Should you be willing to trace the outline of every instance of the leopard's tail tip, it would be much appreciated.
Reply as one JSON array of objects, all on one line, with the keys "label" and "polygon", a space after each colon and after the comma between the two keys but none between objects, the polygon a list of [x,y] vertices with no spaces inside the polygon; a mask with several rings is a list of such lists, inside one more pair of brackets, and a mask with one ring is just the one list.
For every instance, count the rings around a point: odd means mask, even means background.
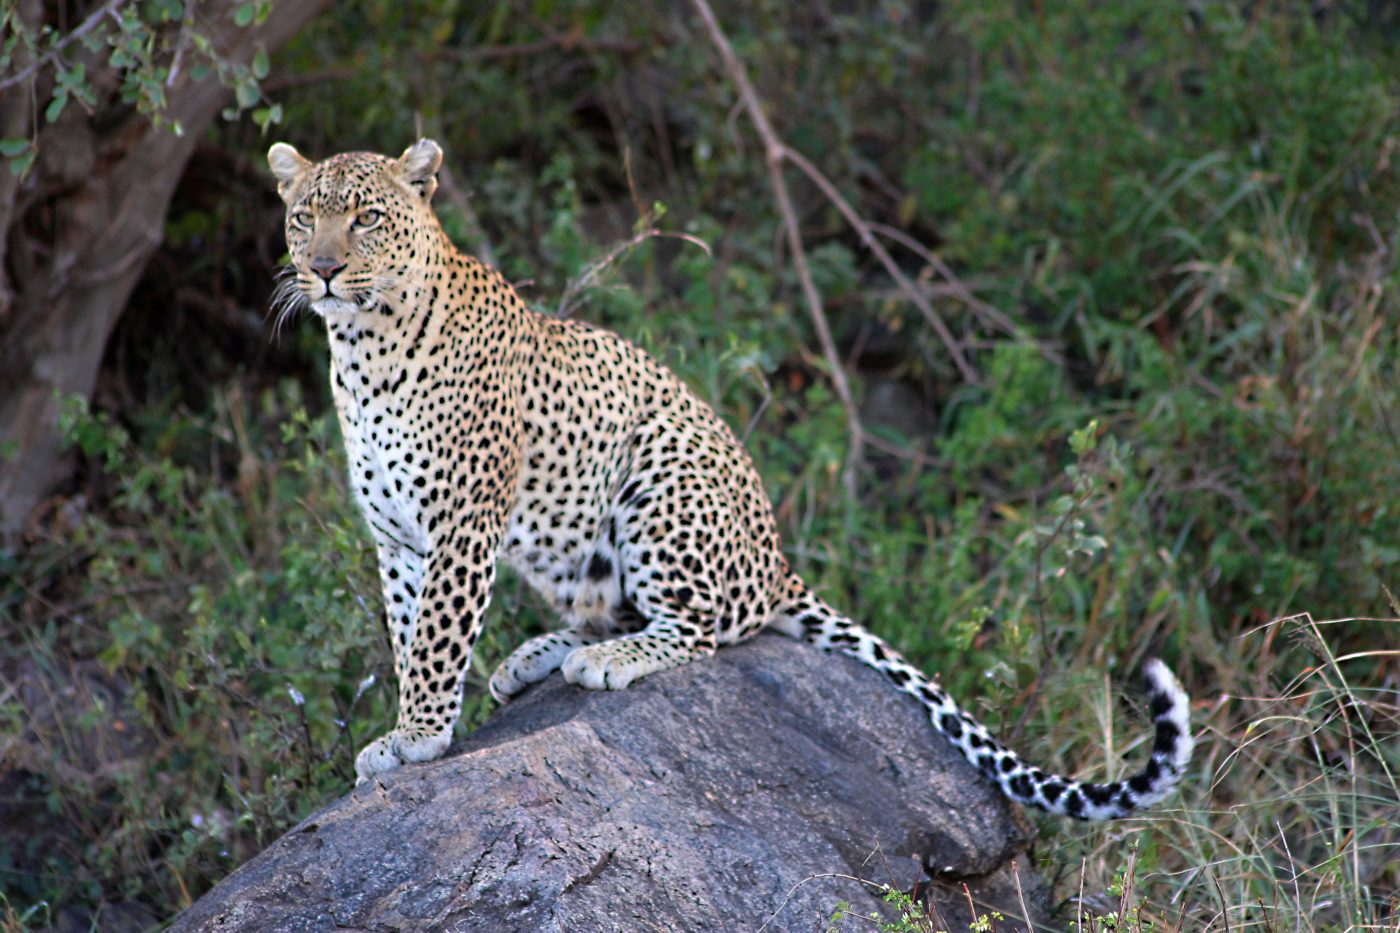
[{"label": "leopard's tail tip", "polygon": [[1148,694],[1152,719],[1156,725],[1158,739],[1154,751],[1164,754],[1178,776],[1184,771],[1192,755],[1194,743],[1190,727],[1190,698],[1174,673],[1161,659],[1151,658],[1144,664],[1144,672],[1148,685]]}]

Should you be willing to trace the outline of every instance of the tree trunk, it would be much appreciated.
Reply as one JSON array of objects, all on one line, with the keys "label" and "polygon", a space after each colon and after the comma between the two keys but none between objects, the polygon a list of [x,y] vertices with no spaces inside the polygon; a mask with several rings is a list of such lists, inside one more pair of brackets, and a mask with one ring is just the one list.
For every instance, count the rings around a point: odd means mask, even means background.
[{"label": "tree trunk", "polygon": [[[183,136],[151,125],[147,118],[121,103],[113,91],[119,78],[103,58],[88,56],[87,72],[102,101],[91,113],[72,100],[58,121],[41,127],[33,170],[22,183],[0,167],[0,411],[0,541],[15,545],[33,508],[66,476],[57,417],[62,395],[91,395],[105,345],[145,266],[161,242],[168,204],[198,139],[227,103],[231,93],[214,76],[192,81],[188,67],[166,91],[168,104],[161,117],[183,126]],[[197,6],[194,29],[210,39],[224,61],[249,63],[258,49],[276,50],[329,4],[329,0],[279,0],[264,23],[240,29],[232,17],[241,0],[207,0]],[[34,80],[0,91],[0,133],[9,138],[29,135],[36,108],[41,112],[49,77],[41,72]],[[40,22],[42,3],[21,0],[21,15],[30,23]]]}]

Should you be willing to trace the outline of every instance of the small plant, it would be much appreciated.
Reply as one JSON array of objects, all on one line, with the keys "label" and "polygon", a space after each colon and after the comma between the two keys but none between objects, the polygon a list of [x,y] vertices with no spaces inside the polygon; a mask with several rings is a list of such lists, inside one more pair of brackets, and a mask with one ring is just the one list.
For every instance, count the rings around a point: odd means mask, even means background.
[{"label": "small plant", "polygon": [[0,931],[7,933],[23,933],[28,930],[48,928],[53,921],[48,903],[43,901],[18,911],[4,893],[0,891]]},{"label": "small plant", "polygon": [[[65,407],[64,427],[72,442],[101,469],[110,487],[104,513],[82,517],[69,543],[52,551],[46,563],[64,565],[81,581],[66,602],[75,606],[45,628],[27,630],[21,642],[51,700],[19,700],[33,693],[7,693],[0,715],[22,739],[19,760],[33,776],[27,794],[60,809],[71,828],[48,841],[47,871],[23,872],[40,884],[11,891],[23,901],[68,901],[80,892],[120,899],[126,879],[149,875],[166,904],[181,905],[319,804],[352,785],[352,756],[368,735],[386,727],[393,699],[382,686],[391,670],[383,633],[374,560],[348,498],[333,420],[310,417],[293,383],[249,401],[236,390],[216,397],[213,414],[168,420],[151,447],[139,446],[127,430],[77,401]],[[30,864],[31,856],[9,835],[0,845],[0,868]],[[74,705],[67,652],[87,659]],[[479,722],[486,706],[478,694],[466,717]],[[488,641],[482,656],[490,664],[495,641]]]},{"label": "small plant", "polygon": [[[106,90],[95,85],[84,61],[90,56],[100,56],[119,79],[120,102],[149,117],[155,125],[183,135],[184,126],[166,116],[166,88],[184,68],[196,80],[212,74],[235,93],[237,106],[226,109],[226,119],[235,119],[242,111],[254,108],[253,119],[261,129],[281,121],[282,107],[265,100],[260,85],[271,69],[267,52],[260,48],[248,65],[235,62],[222,55],[208,35],[195,27],[195,19],[180,0],[157,0],[146,4],[106,3],[91,12],[72,28],[62,28],[13,3],[0,10],[0,29],[6,36],[0,51],[0,90],[17,85],[45,91],[34,103],[46,124],[55,123],[70,105],[92,111]],[[12,174],[27,174],[37,154],[35,139],[24,137],[0,138],[0,157],[7,158]],[[263,23],[271,10],[269,0],[252,0],[238,5],[233,18],[240,28]]]}]

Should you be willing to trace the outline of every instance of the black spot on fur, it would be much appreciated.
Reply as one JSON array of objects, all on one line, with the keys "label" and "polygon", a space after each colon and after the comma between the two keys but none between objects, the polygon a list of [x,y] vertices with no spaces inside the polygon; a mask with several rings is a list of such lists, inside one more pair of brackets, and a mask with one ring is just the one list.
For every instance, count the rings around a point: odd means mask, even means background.
[{"label": "black spot on fur", "polygon": [[1028,776],[1024,774],[1020,774],[1011,779],[1007,785],[1013,794],[1023,800],[1029,800],[1033,795],[1033,789]]},{"label": "black spot on fur", "polygon": [[1161,766],[1156,758],[1150,760],[1145,768],[1127,782],[1127,786],[1137,794],[1144,794],[1154,786],[1161,772]]},{"label": "black spot on fur", "polygon": [[613,568],[612,562],[605,556],[595,553],[589,562],[586,573],[589,580],[596,582],[601,581],[611,576]]},{"label": "black spot on fur", "polygon": [[1117,785],[1088,784],[1082,787],[1083,794],[1090,802],[1098,806],[1108,803],[1117,790]]},{"label": "black spot on fur", "polygon": [[1175,750],[1180,733],[1175,723],[1168,720],[1162,720],[1157,723],[1156,735],[1153,748],[1154,753],[1170,754]]}]

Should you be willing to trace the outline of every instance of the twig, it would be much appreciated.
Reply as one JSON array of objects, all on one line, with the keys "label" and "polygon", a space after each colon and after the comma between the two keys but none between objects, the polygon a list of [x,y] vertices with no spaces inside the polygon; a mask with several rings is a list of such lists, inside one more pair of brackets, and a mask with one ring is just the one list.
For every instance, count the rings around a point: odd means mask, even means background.
[{"label": "twig", "polygon": [[969,908],[969,919],[975,923],[978,917],[977,909],[971,894],[969,886],[964,881],[961,886]]},{"label": "twig", "polygon": [[822,301],[808,266],[797,218],[782,170],[782,161],[795,155],[779,138],[767,118],[760,100],[748,78],[744,64],[736,55],[707,0],[692,0],[728,74],[739,92],[741,103],[754,125],[764,146],[771,186],[780,211],[794,265],[829,373],[829,377],[846,415],[851,441],[842,476],[847,493],[853,497],[855,492],[855,468],[862,455],[865,433],[822,306]]},{"label": "twig", "polygon": [[917,240],[897,228],[877,222],[867,222],[871,231],[894,241],[913,252],[945,280],[948,292],[984,318],[989,324],[1010,335],[1018,333],[1016,326],[1010,318],[998,309],[977,297],[943,260]]},{"label": "twig", "polygon": [[1231,929],[1229,919],[1229,906],[1223,893],[1223,889],[1219,881],[1218,877],[1212,874],[1211,879],[1214,884],[1221,903],[1221,914],[1224,925],[1225,933],[1230,933]]},{"label": "twig", "polygon": [[884,439],[875,434],[865,434],[865,440],[869,445],[899,458],[909,460],[924,466],[939,468],[948,468],[948,462],[921,452]]},{"label": "twig", "polygon": [[1018,859],[1012,858],[1010,865],[1022,914],[1021,918],[1029,926],[1032,922],[1032,917],[1027,905],[1018,868]]},{"label": "twig", "polygon": [[0,90],[22,83],[47,65],[59,60],[64,49],[75,41],[94,29],[103,18],[115,14],[128,0],[108,0],[74,29],[60,40],[47,52],[13,75],[0,80]]},{"label": "twig", "polygon": [[861,217],[820,170],[796,150],[784,149],[784,155],[803,171],[831,202],[855,230],[864,246],[874,253],[886,270],[930,324],[943,342],[964,380],[972,385],[980,384],[981,379],[965,358],[958,342],[923,294],[919,292],[875,236],[870,224]]},{"label": "twig", "polygon": [[684,240],[700,247],[707,255],[711,255],[711,249],[705,241],[691,234],[670,232],[652,228],[643,230],[628,239],[616,243],[608,253],[587,265],[582,272],[568,283],[561,298],[557,315],[560,319],[569,317],[578,306],[578,298],[597,276],[609,268],[622,256],[646,240],[654,238],[674,238]]},{"label": "twig", "polygon": [[[842,873],[832,872],[811,875],[798,881],[790,887],[783,899],[755,933],[763,933],[781,913],[798,889],[810,882],[819,880],[830,879],[853,881],[865,886],[881,891],[887,890],[887,886],[851,875]],[[705,0],[697,0],[698,3]]]}]

